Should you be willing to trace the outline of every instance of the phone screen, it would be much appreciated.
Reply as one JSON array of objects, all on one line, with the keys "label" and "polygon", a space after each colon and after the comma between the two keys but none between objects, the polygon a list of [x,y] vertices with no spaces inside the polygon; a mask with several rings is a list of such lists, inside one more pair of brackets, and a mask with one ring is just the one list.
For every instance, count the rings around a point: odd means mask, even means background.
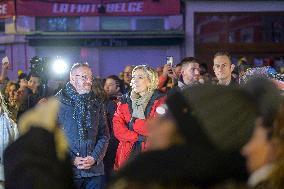
[{"label": "phone screen", "polygon": [[9,60],[7,56],[5,56],[2,60],[2,64],[7,63],[9,63]]},{"label": "phone screen", "polygon": [[167,56],[167,64],[170,64],[172,68],[173,64],[173,56]]}]

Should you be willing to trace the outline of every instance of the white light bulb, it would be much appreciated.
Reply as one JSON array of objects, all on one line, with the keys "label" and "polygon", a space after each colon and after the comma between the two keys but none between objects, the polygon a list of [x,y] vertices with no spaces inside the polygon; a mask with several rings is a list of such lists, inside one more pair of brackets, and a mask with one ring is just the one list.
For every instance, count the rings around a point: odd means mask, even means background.
[{"label": "white light bulb", "polygon": [[57,74],[62,74],[66,72],[67,70],[67,65],[65,61],[61,59],[56,59],[54,62],[52,68],[53,66],[53,71]]}]

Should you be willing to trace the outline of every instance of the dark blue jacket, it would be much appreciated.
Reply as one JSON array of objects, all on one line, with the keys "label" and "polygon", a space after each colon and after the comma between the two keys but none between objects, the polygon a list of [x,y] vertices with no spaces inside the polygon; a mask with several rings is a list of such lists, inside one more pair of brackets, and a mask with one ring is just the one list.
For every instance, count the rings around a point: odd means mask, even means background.
[{"label": "dark blue jacket", "polygon": [[56,96],[61,104],[60,109],[58,115],[58,121],[60,126],[64,131],[69,143],[70,153],[73,162],[76,156],[82,157],[91,156],[95,159],[96,163],[88,170],[78,170],[73,164],[74,177],[77,178],[97,176],[104,174],[104,168],[103,159],[105,155],[108,146],[109,138],[109,132],[105,119],[103,115],[102,102],[97,99],[93,96],[91,99],[92,108],[91,115],[93,128],[87,128],[87,140],[82,140],[80,139],[76,120],[73,117],[74,105],[66,93],[65,89],[63,89],[56,94]]}]

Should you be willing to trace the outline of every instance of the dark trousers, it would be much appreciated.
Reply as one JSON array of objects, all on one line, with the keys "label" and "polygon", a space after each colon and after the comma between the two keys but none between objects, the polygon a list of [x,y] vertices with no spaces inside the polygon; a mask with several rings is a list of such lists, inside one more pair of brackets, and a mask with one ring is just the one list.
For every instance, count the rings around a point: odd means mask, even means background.
[{"label": "dark trousers", "polygon": [[74,181],[75,187],[78,189],[103,189],[105,186],[104,176],[103,175],[101,176],[88,177],[82,178],[75,178]]}]

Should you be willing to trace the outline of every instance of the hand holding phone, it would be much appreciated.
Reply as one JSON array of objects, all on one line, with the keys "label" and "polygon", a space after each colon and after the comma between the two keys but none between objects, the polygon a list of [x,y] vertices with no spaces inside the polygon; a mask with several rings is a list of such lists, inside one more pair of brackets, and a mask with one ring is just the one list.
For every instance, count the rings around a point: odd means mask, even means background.
[{"label": "hand holding phone", "polygon": [[2,66],[6,67],[7,69],[9,65],[9,60],[7,56],[5,56],[2,60]]},{"label": "hand holding phone", "polygon": [[170,64],[171,68],[173,65],[173,56],[167,56],[167,64]]},{"label": "hand holding phone", "polygon": [[3,65],[5,63],[9,63],[9,60],[7,56],[5,56],[2,60]]}]

